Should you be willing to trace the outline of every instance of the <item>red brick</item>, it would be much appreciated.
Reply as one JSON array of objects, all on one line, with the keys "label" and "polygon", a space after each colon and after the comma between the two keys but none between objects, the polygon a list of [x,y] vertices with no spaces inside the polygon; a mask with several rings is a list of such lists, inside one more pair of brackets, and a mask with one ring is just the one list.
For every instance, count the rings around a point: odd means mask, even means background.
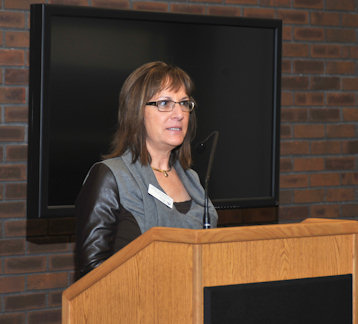
[{"label": "red brick", "polygon": [[49,293],[49,306],[61,306],[62,304],[62,291],[58,291],[60,292],[53,292]]},{"label": "red brick", "polygon": [[282,19],[284,24],[308,24],[308,12],[304,11],[294,10],[278,10],[278,17],[276,18]]},{"label": "red brick", "polygon": [[339,207],[341,206],[333,204],[335,205],[314,205],[310,207],[311,213],[311,217],[318,218],[339,218],[340,214],[339,211]]},{"label": "red brick", "polygon": [[291,138],[292,136],[292,130],[290,125],[287,125],[281,124],[280,130],[281,128],[280,134],[281,138]]},{"label": "red brick", "polygon": [[27,287],[29,290],[44,289],[59,288],[66,287],[67,285],[67,273],[63,272],[59,272],[61,273],[48,273],[38,274],[28,275],[27,280]]},{"label": "red brick", "polygon": [[26,93],[25,88],[24,88],[23,88],[3,87],[5,88],[0,88],[0,103],[7,103],[5,104],[14,103],[25,103],[26,99]]},{"label": "red brick", "polygon": [[9,106],[5,107],[5,122],[9,123],[14,122],[22,122],[26,123],[28,120],[28,108],[24,106]]},{"label": "red brick", "polygon": [[324,154],[340,154],[341,152],[341,143],[338,141],[311,141],[311,153],[319,155]]},{"label": "red brick", "polygon": [[[26,294],[9,296],[5,296],[4,299],[5,310],[7,311],[26,310],[34,309],[38,308],[43,307],[46,305],[46,297],[44,293],[36,293],[32,294]],[[40,321],[39,321],[38,323],[44,323]]]},{"label": "red brick", "polygon": [[50,269],[53,270],[73,270],[74,268],[74,258],[73,254],[65,254],[63,255],[54,255],[50,257]]},{"label": "red brick", "polygon": [[69,248],[68,243],[68,237],[62,236],[58,236],[60,237],[43,237],[33,238],[30,243],[29,241],[28,244],[28,252],[32,254],[37,253],[43,253],[47,252],[51,253],[58,252],[63,252],[68,251]]},{"label": "red brick", "polygon": [[9,66],[13,65],[16,66],[20,65],[24,65],[25,59],[24,52],[23,50],[13,49],[0,49],[0,65],[5,65]]},{"label": "red brick", "polygon": [[309,142],[307,141],[291,141],[289,142],[281,142],[281,147],[280,152],[281,156],[287,155],[291,155],[308,154],[309,152]]},{"label": "red brick", "polygon": [[298,44],[292,43],[294,44],[288,43],[284,43],[282,47],[282,53],[284,57],[308,57],[309,53],[309,48],[307,44]]},{"label": "red brick", "polygon": [[27,145],[7,145],[6,150],[6,161],[11,162],[17,162],[26,161],[27,159]]},{"label": "red brick", "polygon": [[281,93],[281,106],[289,106],[293,104],[293,97],[291,92],[283,91]]},{"label": "red brick", "polygon": [[0,202],[0,218],[6,218],[23,217],[25,216],[26,208],[26,203],[24,202]]},{"label": "red brick", "polygon": [[303,41],[301,40],[310,41],[323,41],[324,39],[324,32],[323,28],[302,27],[301,27],[296,27],[294,30],[294,36],[295,40],[296,40]]},{"label": "red brick", "polygon": [[5,84],[10,85],[27,85],[28,83],[29,71],[24,69],[6,69],[5,72]]},{"label": "red brick", "polygon": [[[50,2],[55,3],[58,5],[64,5],[81,6],[86,6],[88,5],[88,1],[86,0],[53,0]],[[111,1],[102,1],[105,3]]]},{"label": "red brick", "polygon": [[324,71],[324,64],[322,61],[302,60],[298,60],[294,62],[294,72],[297,73],[323,73]]},{"label": "red brick", "polygon": [[288,90],[286,89],[299,90],[306,89],[308,86],[308,77],[298,77],[294,76],[296,77],[282,77],[282,89]]},{"label": "red brick", "polygon": [[9,258],[5,259],[5,273],[23,273],[36,272],[45,271],[46,269],[46,256],[29,256],[25,257],[17,257]]},{"label": "red brick", "polygon": [[307,187],[308,183],[308,176],[305,174],[300,174],[282,175],[281,173],[280,178],[280,188],[298,188]]},{"label": "red brick", "polygon": [[24,28],[25,26],[25,14],[22,12],[17,12],[1,11],[0,14],[0,27],[5,28]]},{"label": "red brick", "polygon": [[[20,9],[29,10],[30,8],[30,4],[35,2],[32,0],[5,0],[4,3],[4,8],[9,9]],[[46,2],[43,0],[39,0],[41,1],[36,1],[36,3],[42,3]]]},{"label": "red brick", "polygon": [[326,41],[331,42],[333,42],[354,43],[356,41],[356,37],[355,30],[353,29],[349,29],[345,28],[343,29],[326,29]]},{"label": "red brick", "polygon": [[324,104],[324,94],[319,92],[308,93],[302,92],[298,92],[296,93],[295,94],[295,103],[296,105],[313,106],[320,106]]},{"label": "red brick", "polygon": [[326,161],[326,169],[329,170],[354,170],[355,168],[355,161],[354,157],[338,157],[332,158],[334,157],[330,158],[327,158]]},{"label": "red brick", "polygon": [[[92,2],[92,6],[95,7],[100,7],[114,9],[129,9],[130,7],[129,1],[127,0],[93,0]],[[80,0],[78,0],[82,2],[83,1],[85,3],[82,5],[86,5],[88,4],[87,0]]]},{"label": "red brick", "polygon": [[10,200],[13,199],[17,199],[15,200],[22,199],[26,199],[26,183],[8,183],[10,184],[6,184],[5,189],[6,187],[5,195],[6,199]]},{"label": "red brick", "polygon": [[164,12],[168,11],[168,3],[162,3],[144,2],[134,2],[133,5],[133,9],[136,10],[154,11],[159,12]]},{"label": "red brick", "polygon": [[283,172],[288,172],[292,171],[293,166],[292,161],[291,159],[287,159],[281,158],[280,161],[280,171]]},{"label": "red brick", "polygon": [[275,18],[275,11],[274,9],[262,8],[244,8],[244,14],[243,14],[245,17],[262,18],[272,19]]},{"label": "red brick", "polygon": [[342,217],[357,217],[358,213],[358,204],[342,204],[341,208],[342,210]]},{"label": "red brick", "polygon": [[345,43],[342,47],[341,45],[341,58],[344,59],[350,59],[353,52],[352,53],[352,48],[351,46],[347,46]]},{"label": "red brick", "polygon": [[327,73],[332,74],[354,74],[355,72],[355,63],[352,61],[330,61],[326,63],[326,67]]},{"label": "red brick", "polygon": [[0,180],[26,180],[26,166],[24,165],[20,165],[12,164],[6,165],[2,164],[4,165],[0,165]]},{"label": "red brick", "polygon": [[28,324],[36,324],[40,323],[45,324],[61,324],[61,310],[60,308],[58,309],[45,310],[37,311],[33,311],[28,314]]},{"label": "red brick", "polygon": [[294,193],[294,202],[297,203],[306,203],[319,202],[324,200],[325,193],[324,190],[320,189],[307,189],[305,190],[295,190]]},{"label": "red brick", "polygon": [[341,201],[350,201],[355,200],[355,189],[353,188],[336,188],[334,189],[327,189],[327,201],[333,202],[334,201],[340,202]]},{"label": "red brick", "polygon": [[294,171],[319,171],[324,169],[324,159],[322,158],[295,158],[294,163]]},{"label": "red brick", "polygon": [[281,206],[279,209],[279,219],[282,220],[301,220],[305,219],[309,217],[309,208],[305,206],[301,206],[283,207]]},{"label": "red brick", "polygon": [[342,89],[345,90],[358,90],[358,78],[356,77],[354,78],[343,78],[342,81]]},{"label": "red brick", "polygon": [[340,16],[338,13],[322,12],[312,12],[310,13],[311,17],[311,24],[314,25],[334,26],[339,26],[340,24]]},{"label": "red brick", "polygon": [[355,125],[353,124],[345,124],[337,125],[331,124],[333,125],[327,125],[327,136],[330,138],[334,138],[355,137]]},{"label": "red brick", "polygon": [[343,142],[342,148],[342,152],[346,154],[357,154],[358,152],[358,140],[349,140],[351,141],[347,141]]},{"label": "red brick", "polygon": [[355,9],[355,1],[353,0],[326,0],[326,8],[329,10],[335,10],[354,11]]},{"label": "red brick", "polygon": [[354,105],[355,103],[355,93],[328,93],[327,96],[327,101],[328,105],[334,106],[338,106],[345,105],[345,106],[350,105]]},{"label": "red brick", "polygon": [[341,175],[341,179],[342,185],[358,185],[358,172],[350,172],[348,173],[342,173]]},{"label": "red brick", "polygon": [[0,292],[1,294],[13,292],[20,292],[24,291],[25,287],[25,277],[23,276],[4,276],[0,278]]},{"label": "red brick", "polygon": [[291,5],[291,0],[260,0],[260,5],[263,6],[267,6],[284,7],[290,7]]},{"label": "red brick", "polygon": [[24,220],[17,220],[13,221],[7,221],[4,223],[5,235],[6,237],[21,236],[25,236],[26,234],[26,221]]},{"label": "red brick", "polygon": [[25,253],[25,241],[22,239],[4,239],[0,240],[0,256],[14,255],[23,254]]},{"label": "red brick", "polygon": [[208,10],[208,14],[210,15],[223,16],[233,16],[231,17],[237,16],[241,16],[241,8],[232,7],[216,6],[209,6]]},{"label": "red brick", "polygon": [[0,126],[0,142],[11,142],[18,141],[23,142],[25,137],[25,128],[22,126]]},{"label": "red brick", "polygon": [[296,8],[306,8],[319,9],[323,9],[323,0],[294,0],[293,5]]},{"label": "red brick", "polygon": [[284,122],[304,122],[308,120],[308,116],[307,109],[303,108],[281,108],[281,121]]},{"label": "red brick", "polygon": [[258,2],[258,0],[226,0],[225,3],[230,4],[257,4]]},{"label": "red brick", "polygon": [[294,137],[297,138],[319,138],[324,137],[325,133],[324,129],[324,125],[320,124],[303,124],[301,125],[295,125],[294,128]]},{"label": "red brick", "polygon": [[311,48],[311,56],[313,57],[332,58],[337,58],[341,57],[341,47],[338,45],[329,45],[317,44],[313,44]]},{"label": "red brick", "polygon": [[290,190],[281,190],[279,196],[280,205],[283,206],[281,205],[291,204],[293,202],[293,198],[292,191]]},{"label": "red brick", "polygon": [[291,71],[291,61],[289,60],[282,60],[281,67],[281,72],[284,73],[290,73]]},{"label": "red brick", "polygon": [[349,57],[357,59],[355,58],[358,58],[358,46],[351,46],[350,48],[349,46],[350,54],[349,52]]},{"label": "red brick", "polygon": [[358,109],[356,108],[344,108],[343,111],[343,120],[346,121],[358,121]]},{"label": "red brick", "polygon": [[5,324],[21,324],[25,323],[26,319],[25,317],[25,313],[0,313],[0,323]]},{"label": "red brick", "polygon": [[325,77],[321,76],[319,77],[311,77],[311,89],[316,90],[336,90],[340,89],[340,78],[338,77]]},{"label": "red brick", "polygon": [[205,12],[205,7],[200,5],[182,4],[171,4],[171,9],[170,11],[179,13],[196,14],[204,14]]},{"label": "red brick", "polygon": [[[293,34],[292,36],[293,27],[291,26],[284,25],[282,28],[282,40],[285,41],[289,41],[293,39]],[[283,70],[282,72],[284,72]]]},{"label": "red brick", "polygon": [[342,14],[342,26],[351,27],[358,27],[358,14],[349,13],[347,14]]},{"label": "red brick", "polygon": [[309,110],[309,120],[317,122],[340,121],[340,113],[339,109],[335,109],[331,108],[328,109],[324,108],[313,108]]},{"label": "red brick", "polygon": [[340,185],[340,177],[339,173],[315,173],[310,175],[310,184],[312,187],[331,186],[336,186]]},{"label": "red brick", "polygon": [[29,33],[27,32],[20,31],[16,32],[12,31],[7,31],[5,35],[5,38],[6,46],[10,48],[20,48],[18,47],[24,48],[28,48],[29,46]]}]

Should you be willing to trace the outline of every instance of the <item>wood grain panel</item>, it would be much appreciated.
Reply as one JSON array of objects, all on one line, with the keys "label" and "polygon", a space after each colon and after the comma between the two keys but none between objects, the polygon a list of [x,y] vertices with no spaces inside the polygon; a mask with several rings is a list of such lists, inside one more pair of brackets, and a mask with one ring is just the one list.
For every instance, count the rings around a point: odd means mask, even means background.
[{"label": "wood grain panel", "polygon": [[203,246],[202,258],[203,270],[203,285],[207,286],[224,285],[265,281],[282,280],[298,278],[312,277],[345,274],[352,273],[353,265],[352,235],[338,235],[340,236],[309,237],[275,240],[267,240],[240,242],[235,242],[224,244],[212,244]]}]

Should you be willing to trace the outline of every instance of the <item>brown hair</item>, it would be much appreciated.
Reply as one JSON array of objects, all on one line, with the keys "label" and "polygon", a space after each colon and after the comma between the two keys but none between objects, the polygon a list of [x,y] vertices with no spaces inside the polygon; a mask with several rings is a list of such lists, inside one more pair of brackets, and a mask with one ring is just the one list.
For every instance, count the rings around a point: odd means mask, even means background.
[{"label": "brown hair", "polygon": [[[191,97],[194,88],[194,84],[188,74],[178,67],[167,64],[163,62],[158,61],[148,63],[141,66],[131,73],[124,83],[119,96],[118,125],[112,143],[112,151],[104,158],[110,158],[122,155],[125,151],[130,150],[132,154],[132,161],[133,163],[139,159],[143,166],[151,163],[151,158],[146,146],[146,132],[144,122],[144,113],[145,103],[153,97],[157,93],[166,88],[175,91],[184,86],[187,95]],[[172,150],[169,163],[171,166],[178,159],[184,169],[190,168],[191,162],[191,154],[190,143],[195,135],[196,125],[195,111],[191,111],[189,119],[188,130],[186,135],[182,144]]]}]

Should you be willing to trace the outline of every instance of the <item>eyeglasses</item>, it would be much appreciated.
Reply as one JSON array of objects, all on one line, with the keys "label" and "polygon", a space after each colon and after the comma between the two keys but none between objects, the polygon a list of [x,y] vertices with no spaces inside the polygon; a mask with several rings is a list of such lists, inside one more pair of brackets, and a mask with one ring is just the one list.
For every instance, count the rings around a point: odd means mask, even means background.
[{"label": "eyeglasses", "polygon": [[147,102],[146,105],[155,106],[156,106],[159,111],[164,112],[170,112],[174,110],[175,104],[179,104],[180,107],[183,112],[190,112],[194,109],[196,104],[194,100],[184,100],[182,101],[176,102],[172,100],[158,100],[160,101]]}]

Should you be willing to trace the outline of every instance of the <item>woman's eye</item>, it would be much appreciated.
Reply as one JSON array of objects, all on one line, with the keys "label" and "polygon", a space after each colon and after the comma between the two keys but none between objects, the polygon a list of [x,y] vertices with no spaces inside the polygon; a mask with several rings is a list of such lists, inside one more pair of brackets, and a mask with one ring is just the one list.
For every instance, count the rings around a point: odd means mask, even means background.
[{"label": "woman's eye", "polygon": [[160,100],[162,101],[158,101],[158,105],[164,107],[168,105],[168,101],[164,100]]},{"label": "woman's eye", "polygon": [[185,101],[181,101],[178,103],[182,106],[188,107],[189,103],[186,99]]}]

